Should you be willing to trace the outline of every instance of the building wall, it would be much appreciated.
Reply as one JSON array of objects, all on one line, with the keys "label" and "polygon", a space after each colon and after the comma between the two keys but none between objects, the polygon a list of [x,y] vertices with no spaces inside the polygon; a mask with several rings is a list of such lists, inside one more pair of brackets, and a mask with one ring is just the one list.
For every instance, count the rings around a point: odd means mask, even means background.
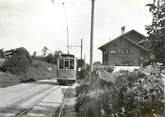
[{"label": "building wall", "polygon": [[0,67],[4,64],[5,60],[4,58],[0,58]]},{"label": "building wall", "polygon": [[105,47],[105,49],[103,51],[103,64],[106,65],[141,65],[139,64],[143,61],[141,60],[144,59],[147,57],[147,53],[145,51],[131,43],[127,40],[123,38],[121,38],[117,40],[112,43],[111,43]]}]

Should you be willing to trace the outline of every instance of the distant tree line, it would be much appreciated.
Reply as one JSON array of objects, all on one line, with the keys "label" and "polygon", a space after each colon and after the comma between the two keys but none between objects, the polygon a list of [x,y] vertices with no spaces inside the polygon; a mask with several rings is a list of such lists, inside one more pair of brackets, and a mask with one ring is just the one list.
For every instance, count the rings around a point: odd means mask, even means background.
[{"label": "distant tree line", "polygon": [[53,53],[49,52],[49,50],[46,46],[42,48],[44,49],[40,50],[42,51],[42,55],[41,56],[37,56],[37,52],[35,52],[37,51],[33,52],[32,58],[34,59],[37,59],[45,61],[49,63],[56,64],[57,64],[57,61],[61,54],[62,54],[64,53],[60,50],[57,50]]}]

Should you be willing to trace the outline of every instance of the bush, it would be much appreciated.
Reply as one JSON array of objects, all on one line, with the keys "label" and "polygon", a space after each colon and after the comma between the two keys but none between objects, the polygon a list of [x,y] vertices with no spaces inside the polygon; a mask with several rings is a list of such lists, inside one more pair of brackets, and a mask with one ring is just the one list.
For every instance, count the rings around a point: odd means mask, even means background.
[{"label": "bush", "polygon": [[82,94],[87,94],[89,92],[90,88],[90,86],[86,84],[84,85],[82,85],[76,88],[77,97],[78,96]]},{"label": "bush", "polygon": [[[110,100],[112,95],[111,94],[110,89],[108,87],[112,86],[113,88],[111,88],[112,90],[115,89],[113,86],[113,83],[104,81],[103,79],[96,79],[93,83],[89,85],[85,84],[77,88],[77,93],[78,97],[77,98],[77,102],[75,106],[77,112],[79,117],[102,117],[109,114],[109,112],[110,112],[108,108],[110,104],[109,100]],[[95,76],[94,74],[93,76]]]},{"label": "bush", "polygon": [[81,107],[80,105],[79,114],[78,112],[78,117],[101,117],[102,113],[101,112],[101,106],[96,98],[89,98],[89,100],[88,101],[83,103]]},{"label": "bush", "polygon": [[78,79],[82,80],[81,79],[83,80],[84,79],[89,79],[89,74],[87,70],[83,69],[80,71],[78,71],[77,75]]},{"label": "bush", "polygon": [[118,88],[120,91],[121,98],[125,112],[125,115],[130,116],[138,117],[141,116],[143,117],[146,113],[149,114],[151,115],[149,116],[153,116],[154,113],[162,113],[164,108],[164,105],[162,101],[163,99],[163,86],[161,77],[158,76],[161,76],[157,74],[159,73],[158,71],[156,75],[154,70],[154,74],[153,76],[153,72],[150,71],[149,75],[145,75],[145,74],[141,72],[135,73],[130,73],[127,75],[123,75],[118,77],[116,81],[116,84]]},{"label": "bush", "polygon": [[15,85],[19,83],[20,82],[17,76],[9,73],[1,72],[0,73],[0,88],[3,87],[5,87]]},{"label": "bush", "polygon": [[[164,86],[162,81],[162,77],[160,77],[160,69],[158,68],[154,68],[151,67],[147,68],[142,68],[144,69],[138,71],[130,72],[117,76],[115,82],[112,82],[107,80],[101,79],[97,79],[89,85],[84,85],[79,87],[77,91],[78,91],[78,96],[77,101],[76,108],[80,116],[89,117],[93,117],[97,116],[102,117],[109,117],[113,116],[124,117],[122,116],[131,117],[153,117],[155,113],[156,114],[160,114],[163,113],[164,109],[163,99],[163,90]],[[107,75],[103,76],[106,77],[110,77]],[[109,78],[104,78],[107,79]]]},{"label": "bush", "polygon": [[114,67],[110,67],[106,69],[108,70],[107,71],[110,73],[112,73],[114,71]]},{"label": "bush", "polygon": [[32,62],[32,60],[29,53],[25,48],[21,47],[22,48],[18,48],[14,51],[13,52],[11,57],[6,60],[4,64],[1,68],[1,70],[11,72],[9,73],[15,74],[21,77],[21,81],[23,77],[26,77],[24,76],[26,71],[31,64]]},{"label": "bush", "polygon": [[46,56],[32,56],[32,58],[36,60],[40,60],[44,61],[48,63],[57,64],[57,59],[59,58],[57,58],[51,53],[50,53]]},{"label": "bush", "polygon": [[55,56],[54,58],[53,54],[49,53],[46,58],[46,60],[48,63],[52,63],[55,64],[56,63],[55,60]]}]

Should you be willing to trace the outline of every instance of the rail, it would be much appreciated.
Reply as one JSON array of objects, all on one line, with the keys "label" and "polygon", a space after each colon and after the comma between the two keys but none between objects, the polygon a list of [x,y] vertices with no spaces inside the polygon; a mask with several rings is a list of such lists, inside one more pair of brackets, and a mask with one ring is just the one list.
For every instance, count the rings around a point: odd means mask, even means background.
[{"label": "rail", "polygon": [[54,88],[56,89],[52,88],[46,93],[34,102],[32,103],[34,104],[32,104],[26,108],[15,114],[16,117],[21,117],[25,115],[31,110],[34,108],[32,107],[34,107],[38,104],[43,100],[54,91],[58,89],[59,88],[61,87],[59,85],[58,87]]},{"label": "rail", "polygon": [[64,110],[64,108],[66,104],[69,93],[72,86],[70,86],[67,90],[66,95],[65,93],[64,101],[60,107],[59,110],[58,116],[56,117],[62,117],[62,114]]}]

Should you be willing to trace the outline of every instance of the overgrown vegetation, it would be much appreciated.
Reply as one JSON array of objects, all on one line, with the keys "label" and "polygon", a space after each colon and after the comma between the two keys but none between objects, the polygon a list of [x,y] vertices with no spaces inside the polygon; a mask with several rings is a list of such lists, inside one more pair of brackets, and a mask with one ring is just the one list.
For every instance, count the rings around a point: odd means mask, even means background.
[{"label": "overgrown vegetation", "polygon": [[[22,82],[30,82],[43,79],[52,78],[56,77],[56,65],[51,63],[53,61],[51,57],[52,56],[48,56],[48,62],[37,58],[38,57],[31,57],[29,53],[25,48],[21,47],[21,48],[14,49],[6,51],[2,51],[4,52],[1,54],[5,55],[6,59],[4,63],[0,68],[1,72],[0,73],[0,87],[13,85]],[[5,83],[4,85],[2,84]]]},{"label": "overgrown vegetation", "polygon": [[20,81],[17,76],[9,73],[1,72],[0,73],[0,87],[5,87],[15,85],[19,83]]},{"label": "overgrown vegetation", "polygon": [[85,61],[82,59],[78,59],[77,62],[77,72],[78,70],[77,75],[77,79],[81,79],[79,80],[86,78],[87,80],[89,76],[88,75],[88,67],[89,67],[86,63],[85,65]]},{"label": "overgrown vegetation", "polygon": [[[102,75],[103,77],[101,80],[97,74],[93,76],[98,78],[91,84],[84,84],[77,88],[77,95],[78,95],[76,107],[76,111],[78,112],[78,116],[83,117],[111,117],[115,116],[122,117],[140,117],[138,116],[145,117],[154,117],[154,114],[159,114],[163,113],[164,108],[163,101],[163,85],[162,78],[160,75],[160,69],[157,67],[152,68],[150,65],[149,68],[143,68],[143,70],[142,70],[131,72],[127,74],[122,74],[118,76],[113,76],[113,74],[108,74],[112,76],[104,75]],[[115,82],[111,82],[115,80],[107,80],[105,79],[110,79],[115,77],[116,78]],[[155,70],[150,70],[150,69],[154,69]],[[107,71],[104,71],[103,74]]]},{"label": "overgrown vegetation", "polygon": [[21,47],[22,48],[18,48],[14,50],[13,51],[11,55],[11,57],[10,57],[6,60],[4,64],[1,68],[1,70],[5,72],[9,72],[18,76],[20,76],[20,80],[23,81],[23,79],[25,76],[25,74],[28,69],[31,65],[32,64],[32,60],[29,53],[25,48]]},{"label": "overgrown vegetation", "polygon": [[42,52],[43,52],[42,56],[38,56],[36,54],[38,53],[35,52],[33,53],[32,58],[36,60],[41,60],[49,63],[56,64],[57,64],[57,61],[59,57],[60,57],[63,52],[60,50],[56,50],[54,53],[54,54],[50,52],[48,54],[48,50],[50,50],[46,47],[43,47]]}]

